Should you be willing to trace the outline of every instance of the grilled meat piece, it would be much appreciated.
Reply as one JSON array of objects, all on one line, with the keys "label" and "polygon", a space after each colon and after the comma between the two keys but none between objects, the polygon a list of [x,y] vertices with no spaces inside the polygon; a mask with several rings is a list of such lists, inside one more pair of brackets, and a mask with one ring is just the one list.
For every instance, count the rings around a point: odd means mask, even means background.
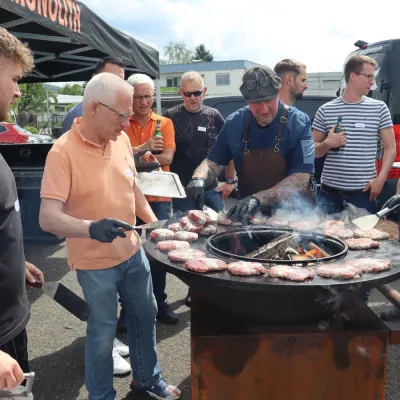
[{"label": "grilled meat piece", "polygon": [[198,258],[187,261],[184,266],[189,270],[196,272],[203,273],[214,271],[223,271],[227,269],[227,264],[222,260],[210,258]]},{"label": "grilled meat piece", "polygon": [[203,226],[209,224],[211,221],[211,217],[204,212],[199,210],[190,210],[187,217],[192,221],[196,223],[196,224],[203,225]]},{"label": "grilled meat piece", "polygon": [[198,234],[194,232],[180,231],[179,231],[175,233],[174,239],[177,240],[181,240],[191,242],[198,240]]},{"label": "grilled meat piece", "polygon": [[152,239],[155,241],[167,240],[171,240],[174,239],[175,234],[176,233],[171,230],[167,229],[156,229],[152,231],[151,232],[149,236]]},{"label": "grilled meat piece", "polygon": [[160,241],[156,244],[156,248],[161,251],[166,252],[168,252],[172,250],[181,249],[187,249],[191,248],[189,242],[185,241],[177,240],[166,240],[164,241]]},{"label": "grilled meat piece", "polygon": [[180,225],[180,230],[185,231],[198,233],[202,230],[203,226],[203,225],[198,224],[187,217],[182,217],[179,223]]},{"label": "grilled meat piece", "polygon": [[326,235],[334,237],[341,239],[349,239],[353,237],[353,235],[354,235],[352,230],[343,228],[336,227],[332,227],[330,228],[325,228],[323,232]]},{"label": "grilled meat piece", "polygon": [[294,266],[282,265],[278,265],[270,268],[268,273],[269,277],[273,278],[277,278],[294,281],[299,282],[305,281],[307,279],[313,279],[315,275],[315,272],[313,268],[305,268]]},{"label": "grilled meat piece", "polygon": [[373,241],[372,239],[366,238],[356,238],[352,239],[347,239],[346,242],[350,250],[362,250],[375,249],[380,247],[380,243],[377,241]]},{"label": "grilled meat piece", "polygon": [[248,276],[255,275],[262,275],[266,273],[266,270],[261,263],[255,262],[237,261],[239,262],[235,262],[228,264],[228,270],[231,274],[236,275]]},{"label": "grilled meat piece", "polygon": [[366,229],[368,230],[360,229],[356,229],[354,232],[354,236],[358,238],[368,238],[374,240],[386,240],[390,238],[390,235],[386,232],[381,231],[377,229]]},{"label": "grilled meat piece", "polygon": [[289,228],[295,230],[313,230],[317,228],[317,224],[315,222],[309,221],[297,221],[299,222],[294,222],[289,224]]},{"label": "grilled meat piece", "polygon": [[173,223],[169,225],[168,228],[168,229],[173,231],[175,232],[179,231],[179,223]]},{"label": "grilled meat piece", "polygon": [[344,228],[345,226],[344,222],[336,220],[327,220],[319,225],[318,227],[323,229],[328,228]]},{"label": "grilled meat piece", "polygon": [[207,257],[206,253],[200,250],[196,249],[182,249],[178,250],[173,250],[168,253],[168,257],[173,261],[181,262],[185,262],[192,259]]},{"label": "grilled meat piece", "polygon": [[341,264],[331,264],[319,266],[317,270],[317,275],[321,277],[327,278],[340,279],[359,279],[362,273],[362,269],[358,267],[348,264],[343,263]]},{"label": "grilled meat piece", "polygon": [[199,234],[203,236],[210,236],[216,233],[217,231],[217,229],[215,225],[211,225],[211,224],[203,227]]},{"label": "grilled meat piece", "polygon": [[237,221],[233,221],[229,218],[227,218],[225,213],[221,212],[219,212],[218,215],[218,224],[223,225],[237,226],[241,226],[242,225],[241,223]]},{"label": "grilled meat piece", "polygon": [[345,262],[345,264],[350,264],[356,267],[361,268],[363,273],[380,272],[386,270],[391,269],[392,265],[392,263],[390,260],[386,259],[364,258]]}]

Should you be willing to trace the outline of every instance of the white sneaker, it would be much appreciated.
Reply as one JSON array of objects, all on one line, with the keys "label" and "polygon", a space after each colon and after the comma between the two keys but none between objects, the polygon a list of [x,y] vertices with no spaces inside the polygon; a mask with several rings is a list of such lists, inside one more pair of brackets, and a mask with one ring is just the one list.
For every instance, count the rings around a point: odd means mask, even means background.
[{"label": "white sneaker", "polygon": [[123,343],[119,340],[115,338],[113,344],[113,349],[117,351],[118,352],[120,356],[125,357],[129,356],[129,347]]},{"label": "white sneaker", "polygon": [[114,375],[124,375],[128,373],[132,370],[130,364],[120,356],[118,352],[114,349],[113,348],[112,355],[113,359],[113,363]]}]

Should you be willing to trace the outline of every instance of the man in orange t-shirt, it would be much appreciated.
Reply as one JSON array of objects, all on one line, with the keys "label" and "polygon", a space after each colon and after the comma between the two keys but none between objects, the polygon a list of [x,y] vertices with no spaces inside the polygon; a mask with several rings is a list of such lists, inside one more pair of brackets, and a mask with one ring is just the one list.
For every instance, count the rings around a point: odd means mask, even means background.
[{"label": "man in orange t-shirt", "polygon": [[[176,148],[175,143],[175,133],[173,124],[171,120],[162,116],[155,114],[151,109],[154,99],[154,84],[152,79],[144,74],[134,74],[128,79],[128,83],[134,88],[133,103],[133,115],[129,121],[129,127],[124,129],[130,140],[134,152],[145,150],[151,151],[161,165],[163,171],[170,171],[169,166],[173,159]],[[154,260],[151,265],[151,269],[153,284],[153,288],[158,307],[157,321],[168,324],[177,324],[178,318],[166,301],[167,296],[165,292],[166,286],[166,275],[165,268],[156,265]],[[172,215],[172,205],[171,198],[150,196],[146,197],[154,213],[159,220],[170,219]],[[159,120],[160,125],[160,129],[162,136],[154,136],[157,126]],[[124,312],[122,309],[119,324],[119,328],[123,325]]]},{"label": "man in orange t-shirt", "polygon": [[42,200],[39,221],[42,229],[66,238],[68,263],[71,269],[75,270],[86,301],[92,306],[87,325],[85,356],[85,376],[89,399],[115,400],[116,393],[113,387],[113,366],[112,353],[117,321],[117,293],[127,314],[129,348],[133,379],[131,385],[132,390],[144,391],[159,399],[179,399],[180,390],[168,384],[160,377],[161,370],[157,360],[155,333],[155,320],[157,308],[153,292],[149,263],[141,246],[138,234],[130,228],[135,225],[137,216],[147,223],[157,219],[136,182],[136,172],[131,145],[127,135],[120,130],[125,128],[132,113],[132,87],[114,74],[100,73],[89,81],[84,92],[82,118],[76,118],[71,130],[57,140],[48,154],[42,181],[41,194]]}]

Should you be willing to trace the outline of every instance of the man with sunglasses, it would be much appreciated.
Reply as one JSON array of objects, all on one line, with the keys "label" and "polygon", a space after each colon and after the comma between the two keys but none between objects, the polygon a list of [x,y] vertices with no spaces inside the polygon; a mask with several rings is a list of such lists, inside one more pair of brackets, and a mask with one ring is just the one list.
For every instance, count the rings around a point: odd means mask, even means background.
[{"label": "man with sunglasses", "polygon": [[[372,213],[377,212],[376,199],[381,192],[396,155],[396,148],[392,120],[388,108],[384,102],[367,97],[375,82],[376,61],[372,57],[355,55],[348,60],[344,68],[344,74],[346,85],[344,92],[341,96],[325,104],[318,109],[313,122],[313,133],[315,144],[316,157],[326,157],[321,178],[321,186],[318,197],[318,206],[326,215],[343,211],[345,201],[357,207],[365,209]],[[381,171],[377,174],[375,163],[379,137],[382,142],[384,152]],[[339,133],[334,132],[339,117],[342,117],[343,132]]]},{"label": "man with sunglasses", "polygon": [[269,214],[277,207],[289,202],[292,207],[294,200],[301,199],[308,189],[310,176],[314,171],[314,145],[311,134],[310,120],[306,114],[293,107],[289,107],[280,102],[278,96],[282,81],[271,68],[264,66],[250,68],[243,76],[240,90],[248,105],[238,110],[227,118],[223,128],[208,156],[195,171],[192,179],[186,189],[188,196],[201,202],[204,198],[204,191],[227,164],[233,159],[238,176],[239,195],[241,199],[226,214],[234,220],[247,223],[247,217],[255,213],[260,209]]},{"label": "man with sunglasses", "polygon": [[112,353],[117,321],[117,294],[121,298],[127,317],[130,359],[133,377],[131,387],[134,391],[146,392],[159,399],[179,399],[180,390],[166,383],[160,376],[161,370],[157,360],[155,326],[157,308],[153,292],[150,267],[137,233],[132,228],[139,216],[146,224],[157,219],[140,189],[136,184],[136,171],[131,144],[128,137],[122,130],[129,126],[129,119],[132,115],[133,87],[112,73],[100,73],[88,82],[84,93],[82,118],[75,119],[72,129],[56,141],[47,156],[41,188],[41,206],[39,220],[42,229],[66,238],[68,262],[71,269],[75,270],[86,301],[92,306],[87,325],[85,356],[85,376],[89,399],[115,400],[116,393],[113,387],[113,364]]},{"label": "man with sunglasses", "polygon": [[[179,91],[183,99],[183,104],[170,108],[164,112],[164,116],[172,120],[175,128],[176,152],[171,167],[172,172],[177,173],[184,187],[188,184],[195,169],[207,155],[215,141],[224,123],[223,116],[215,109],[202,104],[207,91],[202,77],[198,72],[190,71],[183,74],[181,78],[181,87]],[[227,198],[234,188],[235,180],[235,172],[232,164],[225,171],[227,182],[218,187],[216,178],[205,193],[205,204],[216,211],[220,211],[224,209],[223,199]],[[190,199],[173,199],[173,211],[186,211],[198,207],[197,203]]]}]

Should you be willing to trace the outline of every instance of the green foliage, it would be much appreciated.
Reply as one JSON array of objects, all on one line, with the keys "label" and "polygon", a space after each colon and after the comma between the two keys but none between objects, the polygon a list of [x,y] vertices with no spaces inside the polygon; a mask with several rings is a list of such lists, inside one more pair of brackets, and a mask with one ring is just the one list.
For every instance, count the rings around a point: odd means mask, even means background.
[{"label": "green foliage", "polygon": [[196,60],[200,60],[206,62],[212,62],[214,58],[213,57],[212,53],[208,50],[206,49],[204,44],[200,44],[200,45],[196,47],[194,57],[192,57]]},{"label": "green foliage", "polygon": [[82,85],[76,83],[72,85],[67,84],[59,90],[59,94],[73,95],[77,95],[82,96],[83,94],[84,89]]},{"label": "green foliage", "polygon": [[[43,83],[30,83],[28,84],[20,84],[19,86],[21,93],[21,98],[17,100],[14,104],[13,109],[17,114],[23,111],[32,111],[38,114],[43,113],[47,111],[46,99],[47,97],[46,93],[46,89]],[[54,99],[54,103],[57,103],[57,97],[53,92],[49,91],[48,93],[49,101],[50,106],[50,99]]]},{"label": "green foliage", "polygon": [[38,129],[34,126],[25,126],[24,129],[26,129],[28,131],[33,134],[37,134],[39,133]]},{"label": "green foliage", "polygon": [[193,52],[187,48],[185,43],[182,41],[180,42],[171,42],[166,46],[164,48],[164,52],[167,59],[165,60],[161,60],[160,64],[175,64],[190,63],[193,58]]}]

